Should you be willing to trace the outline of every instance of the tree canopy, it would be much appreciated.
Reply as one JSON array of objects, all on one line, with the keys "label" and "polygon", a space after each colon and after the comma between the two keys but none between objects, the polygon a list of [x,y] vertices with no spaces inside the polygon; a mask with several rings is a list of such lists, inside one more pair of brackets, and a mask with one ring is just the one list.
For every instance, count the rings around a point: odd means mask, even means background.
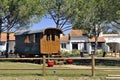
[{"label": "tree canopy", "polygon": [[[120,19],[120,0],[78,0],[79,2],[77,3],[81,6],[78,6],[78,12],[77,17],[73,17],[73,23],[72,23],[74,27],[72,28],[77,29],[82,29],[86,31],[86,34],[85,35],[90,38],[94,37],[95,39],[95,50],[94,54],[96,53],[97,47],[97,41],[100,34],[102,32],[108,28],[105,28],[109,26],[109,24],[110,24],[115,25],[120,23],[119,21]],[[118,28],[120,27],[120,26],[115,26]]]},{"label": "tree canopy", "polygon": [[5,31],[9,29],[9,30],[13,28],[14,26],[14,30],[16,27],[17,29],[24,28],[31,26],[31,24],[35,22],[36,19],[38,19],[37,21],[43,16],[44,12],[44,10],[42,6],[38,4],[40,4],[40,1],[38,0],[0,0],[0,16],[1,26],[0,26],[2,31]]},{"label": "tree canopy", "polygon": [[[81,1],[80,5],[82,6],[78,7],[79,11],[78,9],[78,13],[77,17],[75,17],[73,24],[74,27],[72,28],[77,28],[89,30],[88,32],[91,33],[89,32],[94,32],[96,31],[94,31],[96,26],[97,30],[96,32],[99,32],[97,34],[101,32],[101,30],[106,30],[103,28],[107,28],[104,26],[109,26],[105,24],[112,24],[112,26],[114,22],[114,26],[115,25],[120,23],[119,21],[120,19],[120,0],[78,0]],[[119,26],[118,25],[115,27],[119,28]]]},{"label": "tree canopy", "polygon": [[77,0],[44,0],[43,3],[44,1],[45,8],[47,11],[48,12],[47,15],[50,15],[50,19],[51,17],[54,21],[56,25],[56,27],[64,31],[69,30],[72,28],[71,21],[70,23],[70,19],[76,12],[76,6],[75,5]]},{"label": "tree canopy", "polygon": [[17,29],[26,28],[31,26],[31,24],[37,21],[39,21],[39,19],[43,16],[44,12],[45,9],[40,5],[40,1],[38,0],[0,0],[0,33],[4,31],[8,32],[7,33],[7,37],[6,35],[7,39],[6,50],[5,54],[7,58],[8,56],[8,48],[9,48],[8,44],[9,38],[9,34],[10,30]]}]

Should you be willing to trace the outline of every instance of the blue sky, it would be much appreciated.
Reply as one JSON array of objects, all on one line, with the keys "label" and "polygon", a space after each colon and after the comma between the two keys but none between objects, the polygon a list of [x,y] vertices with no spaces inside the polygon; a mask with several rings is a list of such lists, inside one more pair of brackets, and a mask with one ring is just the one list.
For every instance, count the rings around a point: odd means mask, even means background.
[{"label": "blue sky", "polygon": [[[37,30],[50,27],[55,27],[56,26],[53,20],[45,17],[43,17],[40,22],[37,23],[33,25],[30,29],[31,30]],[[67,34],[70,33],[68,32],[70,31],[67,31],[63,33]]]},{"label": "blue sky", "polygon": [[55,24],[53,20],[51,19],[45,18],[43,17],[40,22],[37,23],[33,25],[30,29],[31,30],[36,30],[49,27],[55,27]]}]

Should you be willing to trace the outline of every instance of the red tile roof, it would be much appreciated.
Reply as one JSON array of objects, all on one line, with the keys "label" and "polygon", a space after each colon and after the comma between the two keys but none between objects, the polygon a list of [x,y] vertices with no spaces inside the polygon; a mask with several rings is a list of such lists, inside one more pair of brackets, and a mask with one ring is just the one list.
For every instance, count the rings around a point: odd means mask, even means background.
[{"label": "red tile roof", "polygon": [[[70,35],[70,36],[75,37],[79,37],[83,36],[84,31],[82,30],[71,30]],[[99,37],[98,40],[98,42],[105,42],[105,41],[104,37]],[[95,38],[90,38],[92,39],[89,39],[90,42],[95,42]]]},{"label": "red tile roof", "polygon": [[[98,37],[98,42],[105,42],[105,41],[104,37]],[[95,38],[92,38],[88,40],[91,42],[95,42]]]},{"label": "red tile roof", "polygon": [[70,32],[70,36],[74,37],[78,37],[83,36],[83,31],[81,30],[71,30]]},{"label": "red tile roof", "polygon": [[69,37],[67,36],[61,36],[60,39],[60,41],[68,41],[69,39]]},{"label": "red tile roof", "polygon": [[[7,41],[7,33],[1,33],[0,40],[1,41]],[[15,38],[14,33],[10,33],[9,38],[9,40],[15,40]]]}]

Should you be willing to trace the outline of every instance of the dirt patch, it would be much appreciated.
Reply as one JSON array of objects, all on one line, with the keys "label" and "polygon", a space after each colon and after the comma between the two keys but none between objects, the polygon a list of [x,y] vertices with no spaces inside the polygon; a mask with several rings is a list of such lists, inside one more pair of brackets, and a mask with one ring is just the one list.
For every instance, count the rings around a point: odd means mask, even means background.
[{"label": "dirt patch", "polygon": [[75,69],[91,69],[91,66],[86,66],[74,65],[61,65],[61,67],[63,67]]}]

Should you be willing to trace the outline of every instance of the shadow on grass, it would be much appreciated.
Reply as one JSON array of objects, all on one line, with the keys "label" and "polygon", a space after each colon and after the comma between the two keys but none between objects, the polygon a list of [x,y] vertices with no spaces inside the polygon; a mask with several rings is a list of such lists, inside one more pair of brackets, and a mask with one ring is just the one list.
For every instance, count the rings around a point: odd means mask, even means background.
[{"label": "shadow on grass", "polygon": [[80,76],[85,77],[91,77],[91,75],[81,74],[76,75],[72,74],[59,74],[56,76],[65,77],[82,77]]},{"label": "shadow on grass", "polygon": [[82,77],[80,76],[87,77],[85,76],[90,77],[91,77],[91,74],[70,74],[72,73],[65,74],[67,73],[63,74],[65,73],[61,74],[57,73],[59,74],[48,74],[45,76],[53,76],[66,77]]},{"label": "shadow on grass", "polygon": [[1,74],[0,72],[0,76],[44,76],[40,73],[24,73],[20,72],[18,73],[19,72],[15,73],[15,72],[10,73],[12,72],[6,73],[8,72],[2,72]]},{"label": "shadow on grass", "polygon": [[[109,60],[103,60],[105,59],[101,60],[97,59],[98,60],[95,60],[96,67],[97,65],[110,66],[120,66],[120,60],[111,60],[113,59]],[[87,65],[88,66],[89,65],[90,67],[91,63],[91,60],[87,59],[89,60],[74,60],[74,64],[79,65]]]}]

